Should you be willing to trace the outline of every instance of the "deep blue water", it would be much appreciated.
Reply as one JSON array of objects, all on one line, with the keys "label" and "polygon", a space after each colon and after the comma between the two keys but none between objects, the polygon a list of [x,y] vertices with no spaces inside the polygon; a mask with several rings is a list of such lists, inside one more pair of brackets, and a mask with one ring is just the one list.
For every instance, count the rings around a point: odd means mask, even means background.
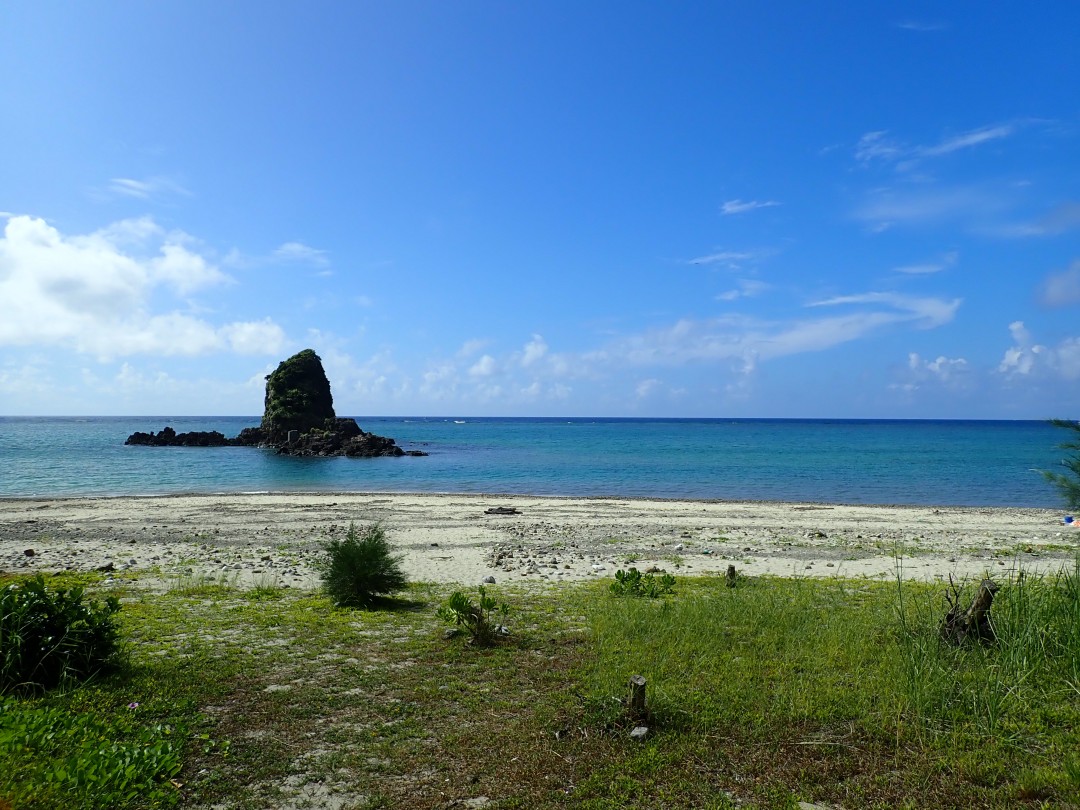
[{"label": "deep blue water", "polygon": [[258,417],[142,417],[32,418],[0,417],[0,497],[282,491],[438,492],[902,504],[1057,507],[1057,494],[1035,470],[1055,467],[1063,454],[1055,446],[1068,437],[1042,421],[737,420],[494,418],[358,418],[363,429],[395,438],[402,448],[427,450],[429,457],[377,459],[296,459],[255,448],[156,448],[124,446],[123,441],[134,430],[218,430],[230,436],[259,421]]}]

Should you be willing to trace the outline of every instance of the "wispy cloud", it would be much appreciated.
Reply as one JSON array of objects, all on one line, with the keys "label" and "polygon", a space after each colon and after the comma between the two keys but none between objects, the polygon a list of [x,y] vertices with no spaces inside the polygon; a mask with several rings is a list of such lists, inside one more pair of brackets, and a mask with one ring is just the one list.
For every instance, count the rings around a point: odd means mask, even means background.
[{"label": "wispy cloud", "polygon": [[900,171],[912,168],[921,160],[941,157],[990,142],[1007,138],[1018,132],[1018,124],[1006,123],[980,127],[944,137],[936,143],[927,145],[909,144],[893,137],[885,130],[871,131],[861,136],[855,146],[855,159],[865,166],[875,162],[894,163]]},{"label": "wispy cloud", "polygon": [[763,201],[743,201],[739,199],[735,199],[724,202],[721,207],[721,211],[723,215],[731,215],[743,213],[758,209],[779,206],[780,202],[771,200]]},{"label": "wispy cloud", "polygon": [[1043,282],[1040,293],[1040,298],[1043,304],[1052,307],[1062,307],[1080,303],[1080,260],[1074,260],[1069,268],[1060,273],[1050,275]]},{"label": "wispy cloud", "polygon": [[917,148],[916,154],[922,157],[936,157],[976,146],[991,141],[998,140],[1011,136],[1016,130],[1015,126],[1007,124],[1006,125],[988,126],[968,131],[945,139],[934,145]]},{"label": "wispy cloud", "polygon": [[298,241],[291,241],[282,244],[272,252],[272,256],[276,261],[287,262],[304,263],[321,267],[326,266],[329,262],[327,251],[311,247]]},{"label": "wispy cloud", "polygon": [[855,218],[863,222],[874,232],[880,232],[899,224],[912,225],[936,225],[944,223],[961,223],[975,230],[985,229],[1008,209],[1009,201],[996,189],[978,186],[954,186],[948,187],[932,186],[911,188],[883,188],[874,190],[853,213]]},{"label": "wispy cloud", "polygon": [[191,192],[177,181],[165,176],[155,176],[142,179],[128,178],[114,178],[109,181],[108,189],[113,195],[124,196],[144,200],[149,200],[170,195],[191,196]]},{"label": "wispy cloud", "polygon": [[333,275],[328,251],[312,247],[298,241],[289,241],[283,243],[268,253],[259,255],[246,254],[234,248],[220,260],[224,266],[237,268],[247,268],[278,264],[306,265],[320,270],[314,274],[323,278]]},{"label": "wispy cloud", "polygon": [[909,31],[925,33],[935,33],[949,30],[950,27],[948,23],[940,21],[927,21],[908,19],[892,23],[894,27]]},{"label": "wispy cloud", "polygon": [[719,252],[705,255],[688,260],[687,263],[693,265],[703,265],[719,263],[730,263],[749,260],[754,258],[754,254],[746,252],[728,251]]},{"label": "wispy cloud", "polygon": [[738,279],[736,288],[721,293],[716,296],[716,300],[723,301],[732,301],[743,298],[755,297],[771,289],[772,285],[756,279]]},{"label": "wispy cloud", "polygon": [[627,337],[581,357],[580,364],[610,367],[616,365],[652,367],[677,366],[691,363],[728,361],[736,371],[749,372],[761,361],[780,357],[827,350],[839,345],[866,338],[889,327],[935,328],[952,320],[962,300],[907,296],[889,292],[873,292],[832,298],[810,303],[809,309],[843,308],[849,311],[817,317],[801,317],[786,321],[766,321],[735,314],[707,320],[683,319],[670,326]]},{"label": "wispy cloud", "polygon": [[1068,202],[1055,207],[1046,215],[1030,222],[1015,223],[998,226],[989,230],[988,235],[1016,238],[1022,238],[1046,236],[1054,236],[1080,227],[1080,203]]},{"label": "wispy cloud", "polygon": [[915,264],[901,266],[894,268],[894,272],[910,275],[923,275],[939,273],[956,264],[959,255],[957,251],[950,251],[931,261]]},{"label": "wispy cloud", "polygon": [[861,136],[855,147],[855,157],[860,163],[867,164],[875,160],[890,161],[901,158],[906,152],[906,147],[888,136],[887,131],[880,130],[866,133]]}]

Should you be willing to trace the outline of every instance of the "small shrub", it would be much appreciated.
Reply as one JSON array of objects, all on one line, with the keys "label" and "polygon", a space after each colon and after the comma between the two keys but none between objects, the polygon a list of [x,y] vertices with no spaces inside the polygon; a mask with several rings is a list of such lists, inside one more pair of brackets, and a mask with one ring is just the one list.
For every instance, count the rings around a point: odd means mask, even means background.
[{"label": "small shrub", "polygon": [[344,540],[331,540],[323,546],[326,556],[321,567],[321,574],[325,590],[338,607],[370,607],[391,594],[406,587],[407,579],[400,567],[401,557],[393,554],[382,527],[374,523],[359,530],[351,523]]},{"label": "small shrub", "polygon": [[483,585],[478,587],[478,602],[474,603],[463,591],[456,591],[451,595],[446,604],[437,611],[439,617],[460,627],[464,627],[470,634],[472,643],[476,645],[489,645],[499,636],[509,634],[504,625],[494,623],[493,618],[496,614],[506,616],[509,611],[509,605],[504,602],[500,604],[494,597],[487,594]]},{"label": "small shrub", "polygon": [[1053,419],[1049,422],[1054,426],[1073,431],[1076,435],[1074,441],[1068,441],[1058,445],[1060,449],[1073,451],[1060,462],[1060,466],[1065,469],[1067,473],[1060,473],[1052,471],[1040,471],[1044,477],[1058,489],[1068,509],[1080,512],[1080,421]]},{"label": "small shrub", "polygon": [[611,593],[616,596],[629,596],[655,598],[674,593],[675,577],[669,574],[665,574],[658,580],[650,573],[643,574],[632,566],[628,571],[618,570],[615,575],[615,581],[610,586]]},{"label": "small shrub", "polygon": [[83,601],[83,587],[48,589],[43,576],[39,574],[31,579],[8,585],[0,590],[0,693],[16,689],[29,691],[52,688],[66,681],[86,679],[115,664],[119,646],[119,632],[113,617],[121,607],[116,597],[108,597],[103,605],[95,600]]}]

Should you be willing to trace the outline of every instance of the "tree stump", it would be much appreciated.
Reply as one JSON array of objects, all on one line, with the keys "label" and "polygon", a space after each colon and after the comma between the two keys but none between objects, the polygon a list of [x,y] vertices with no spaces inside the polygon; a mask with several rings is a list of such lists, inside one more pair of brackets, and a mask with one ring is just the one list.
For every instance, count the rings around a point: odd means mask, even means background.
[{"label": "tree stump", "polygon": [[943,639],[958,646],[970,637],[982,642],[993,643],[997,638],[990,619],[990,611],[994,596],[999,589],[999,585],[988,579],[983,580],[968,610],[962,610],[960,602],[960,590],[953,584],[950,576],[951,593],[945,594],[950,607],[942,622],[940,631]]},{"label": "tree stump", "polygon": [[734,565],[729,565],[726,574],[726,586],[733,589],[737,583],[738,576]]},{"label": "tree stump", "polygon": [[636,720],[645,717],[647,713],[646,706],[646,679],[640,675],[634,675],[629,679],[630,693],[628,707],[628,711],[631,717]]}]

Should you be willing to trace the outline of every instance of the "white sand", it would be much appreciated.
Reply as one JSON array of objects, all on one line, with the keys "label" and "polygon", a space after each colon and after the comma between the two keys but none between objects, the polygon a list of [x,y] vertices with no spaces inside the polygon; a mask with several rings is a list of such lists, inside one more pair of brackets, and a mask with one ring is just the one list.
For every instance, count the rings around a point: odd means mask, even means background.
[{"label": "white sand", "polygon": [[[119,578],[129,571],[154,571],[158,582],[189,576],[207,576],[243,584],[258,582],[313,588],[318,582],[313,565],[323,541],[342,536],[350,523],[382,522],[411,580],[473,584],[493,575],[497,583],[611,578],[619,567],[657,568],[689,576],[725,571],[730,563],[747,575],[893,578],[897,573],[897,552],[902,556],[902,576],[919,579],[980,577],[987,572],[1001,577],[1016,570],[1055,571],[1074,562],[1080,530],[1063,526],[1060,512],[1042,509],[860,506],[742,502],[717,502],[453,495],[332,494],[236,494],[200,496],[0,500],[0,571],[19,572],[95,569],[111,562]],[[487,507],[518,508],[519,515],[486,515]]]}]

